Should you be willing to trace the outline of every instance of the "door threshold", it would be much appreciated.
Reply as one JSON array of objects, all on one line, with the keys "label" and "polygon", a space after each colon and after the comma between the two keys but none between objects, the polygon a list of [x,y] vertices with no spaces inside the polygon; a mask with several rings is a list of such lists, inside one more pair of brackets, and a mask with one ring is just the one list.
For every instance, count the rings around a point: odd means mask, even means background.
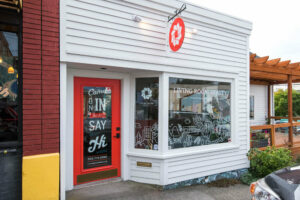
[{"label": "door threshold", "polygon": [[120,182],[122,181],[122,178],[120,177],[116,177],[118,178],[114,178],[102,180],[92,182],[78,185],[74,186],[73,190],[84,189],[82,188],[92,187],[96,186],[103,185],[111,183]]}]

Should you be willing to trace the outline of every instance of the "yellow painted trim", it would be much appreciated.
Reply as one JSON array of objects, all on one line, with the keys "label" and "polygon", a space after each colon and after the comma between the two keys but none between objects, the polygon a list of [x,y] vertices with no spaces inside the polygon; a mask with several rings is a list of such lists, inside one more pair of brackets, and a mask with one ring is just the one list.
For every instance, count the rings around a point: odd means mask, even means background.
[{"label": "yellow painted trim", "polygon": [[53,153],[49,154],[44,154],[40,155],[28,156],[23,157],[23,169],[22,182],[23,180],[22,188],[22,192],[23,200],[58,200],[59,198],[59,153]]},{"label": "yellow painted trim", "polygon": [[29,156],[25,156],[24,155],[23,160],[28,159],[40,158],[54,156],[58,156],[59,158],[59,153],[51,153],[47,154],[42,154]]}]

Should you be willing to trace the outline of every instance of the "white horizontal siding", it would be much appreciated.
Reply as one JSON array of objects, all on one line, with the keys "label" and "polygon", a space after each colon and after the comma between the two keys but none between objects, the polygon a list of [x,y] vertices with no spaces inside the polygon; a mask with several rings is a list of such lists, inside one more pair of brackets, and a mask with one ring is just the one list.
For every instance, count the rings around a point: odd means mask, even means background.
[{"label": "white horizontal siding", "polygon": [[[182,49],[175,53],[169,51],[167,44],[168,23],[166,21],[168,13],[173,10],[172,6],[178,5],[178,1],[171,1],[167,4],[159,1],[122,1],[112,0],[108,1],[88,0],[71,0],[67,2],[65,12],[63,15],[64,20],[63,35],[64,51],[61,56],[62,61],[73,62],[72,57],[67,55],[86,56],[104,58],[142,62],[175,66],[174,62],[179,66],[183,66],[186,61],[195,61],[194,68],[201,68],[207,64],[215,64],[224,66],[242,68],[245,66],[247,60],[246,56],[247,36],[236,31],[233,26],[239,29],[244,29],[249,31],[249,23],[227,16],[223,16],[223,20],[219,21],[220,14],[215,12],[214,16],[218,19],[210,18],[201,19],[204,13],[212,15],[214,12],[202,9],[203,13],[196,16],[200,18],[196,20],[191,16],[195,16],[195,9],[201,10],[199,7],[189,5],[185,12],[187,16],[182,15],[188,31],[195,28],[198,30],[197,34],[187,34]],[[132,21],[132,16],[136,14],[141,16],[143,20],[140,24]],[[224,23],[225,18],[233,21]],[[223,26],[217,26],[222,22]],[[108,57],[104,52],[110,55]],[[143,56],[143,59],[137,59]],[[228,24],[227,28],[223,27]],[[226,68],[221,69],[226,71]]]},{"label": "white horizontal siding", "polygon": [[[129,165],[130,171],[130,180],[131,180],[144,183],[156,184],[160,185],[161,179],[161,165],[160,161],[156,161],[152,159],[148,159],[132,157],[130,159],[130,167]],[[145,167],[137,166],[137,164],[138,160],[140,162],[150,162],[152,165],[152,167]]]},{"label": "white horizontal siding", "polygon": [[[186,36],[181,49],[177,53],[169,50],[167,37],[169,32],[168,15],[173,14],[174,10],[180,7],[183,2],[175,0],[169,0],[163,1],[155,0],[64,0],[63,7],[61,14],[61,62],[78,63],[109,66],[123,68],[140,69],[175,73],[198,74],[204,76],[208,73],[212,76],[236,79],[236,89],[234,104],[235,111],[234,116],[235,132],[232,133],[236,140],[238,147],[234,149],[202,154],[196,154],[161,160],[141,158],[129,156],[129,179],[139,182],[155,184],[168,184],[218,173],[248,167],[248,161],[246,156],[248,141],[248,104],[249,98],[248,84],[249,74],[247,64],[249,55],[248,40],[252,23],[187,3],[187,9],[181,14],[186,26]],[[136,161],[152,162],[152,168],[140,167],[136,166]],[[132,21],[133,14],[142,17],[142,23]],[[198,30],[196,34],[189,33],[193,28]]]},{"label": "white horizontal siding", "polygon": [[254,119],[252,120],[250,120],[250,125],[264,125],[266,122],[266,118],[268,114],[268,92],[267,86],[263,85],[255,85],[251,84],[250,87],[250,96],[254,96]]}]

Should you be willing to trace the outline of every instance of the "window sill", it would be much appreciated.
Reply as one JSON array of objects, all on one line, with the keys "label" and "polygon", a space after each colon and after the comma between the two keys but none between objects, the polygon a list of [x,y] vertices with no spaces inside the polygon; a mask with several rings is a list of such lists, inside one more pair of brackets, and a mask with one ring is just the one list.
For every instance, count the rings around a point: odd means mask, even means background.
[{"label": "window sill", "polygon": [[186,148],[182,148],[178,149],[170,150],[166,153],[162,154],[149,154],[138,152],[129,152],[128,151],[127,156],[139,157],[143,158],[156,159],[164,160],[169,159],[181,157],[196,155],[214,152],[220,152],[230,150],[237,150],[238,152],[239,146],[240,145],[232,144],[222,144],[222,146],[220,145],[212,145],[212,147],[206,148],[209,146],[194,147]]}]

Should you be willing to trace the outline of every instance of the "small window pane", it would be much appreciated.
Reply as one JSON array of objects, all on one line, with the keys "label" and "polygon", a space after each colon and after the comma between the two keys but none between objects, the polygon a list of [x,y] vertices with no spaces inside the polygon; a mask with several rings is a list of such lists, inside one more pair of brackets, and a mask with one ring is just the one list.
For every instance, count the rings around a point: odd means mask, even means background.
[{"label": "small window pane", "polygon": [[0,142],[18,141],[18,35],[15,33],[0,31]]},{"label": "small window pane", "polygon": [[181,148],[188,147],[222,143],[231,141],[231,128],[230,105],[230,83],[195,80],[190,79],[170,78],[169,83],[169,149]]},{"label": "small window pane", "polygon": [[254,119],[254,96],[250,96],[250,119]]},{"label": "small window pane", "polygon": [[159,82],[159,78],[136,78],[136,93],[135,120],[135,148],[144,149],[158,150],[158,106]]}]

